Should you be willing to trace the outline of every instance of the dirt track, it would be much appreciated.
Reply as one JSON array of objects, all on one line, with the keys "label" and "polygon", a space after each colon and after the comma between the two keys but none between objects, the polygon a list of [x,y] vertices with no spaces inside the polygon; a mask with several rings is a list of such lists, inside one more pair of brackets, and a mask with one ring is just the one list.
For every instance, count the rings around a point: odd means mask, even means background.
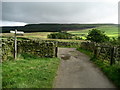
[{"label": "dirt track", "polygon": [[59,67],[58,74],[55,80],[54,84],[54,88],[115,88],[115,87],[101,71],[89,60],[90,58],[86,55],[82,53],[81,53],[74,48],[59,48],[58,51],[58,57],[62,59],[61,62],[61,63]]}]

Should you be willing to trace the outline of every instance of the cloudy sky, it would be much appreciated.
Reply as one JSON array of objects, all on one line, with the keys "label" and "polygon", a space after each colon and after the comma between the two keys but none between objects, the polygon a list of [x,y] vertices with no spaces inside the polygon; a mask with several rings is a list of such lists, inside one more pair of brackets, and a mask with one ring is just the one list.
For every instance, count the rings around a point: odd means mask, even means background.
[{"label": "cloudy sky", "polygon": [[8,25],[15,26],[21,26],[27,24],[47,23],[118,23],[118,2],[2,2],[2,23],[0,26],[10,26]]}]

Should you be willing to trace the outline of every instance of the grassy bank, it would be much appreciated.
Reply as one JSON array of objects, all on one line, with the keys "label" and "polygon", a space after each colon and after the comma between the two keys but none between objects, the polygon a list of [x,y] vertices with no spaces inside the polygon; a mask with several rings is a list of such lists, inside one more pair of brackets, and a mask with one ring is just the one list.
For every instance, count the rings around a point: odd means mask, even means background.
[{"label": "grassy bank", "polygon": [[120,88],[120,65],[118,64],[112,65],[112,66],[107,62],[93,57],[93,53],[89,51],[79,48],[77,50],[81,52],[86,54],[87,55],[91,57],[91,59],[90,60],[94,62],[105,74],[116,86]]},{"label": "grassy bank", "polygon": [[3,72],[2,77],[2,84],[3,88],[52,88],[53,82],[56,75],[56,73],[60,60],[57,58],[41,58],[34,56],[26,54],[21,54],[23,55],[19,56],[18,60],[14,61],[11,61],[3,62],[2,67]]}]

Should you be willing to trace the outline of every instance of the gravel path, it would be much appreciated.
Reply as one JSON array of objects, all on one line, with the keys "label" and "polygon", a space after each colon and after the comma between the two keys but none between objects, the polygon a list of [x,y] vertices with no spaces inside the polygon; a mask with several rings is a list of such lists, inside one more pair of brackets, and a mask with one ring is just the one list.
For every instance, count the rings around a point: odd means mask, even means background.
[{"label": "gravel path", "polygon": [[57,88],[115,88],[115,87],[101,71],[92,63],[91,63],[89,59],[91,59],[88,56],[82,53],[81,53],[74,48],[59,48],[58,51],[58,57],[62,59],[61,62],[60,66],[59,67],[58,73],[54,83],[54,87]]}]

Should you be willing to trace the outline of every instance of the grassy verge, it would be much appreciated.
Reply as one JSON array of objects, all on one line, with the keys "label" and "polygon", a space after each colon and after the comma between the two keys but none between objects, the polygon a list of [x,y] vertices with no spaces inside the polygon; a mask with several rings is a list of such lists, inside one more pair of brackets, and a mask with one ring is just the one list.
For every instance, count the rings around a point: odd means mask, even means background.
[{"label": "grassy verge", "polygon": [[78,48],[77,50],[81,52],[86,54],[87,55],[91,57],[91,59],[90,60],[94,62],[105,74],[116,86],[120,88],[120,65],[118,64],[113,65],[111,66],[108,62],[104,60],[104,61],[97,58],[95,58],[93,57],[93,53],[90,51],[88,51],[84,49]]},{"label": "grassy verge", "polygon": [[53,82],[56,75],[56,73],[60,60],[57,58],[41,58],[34,56],[26,54],[22,54],[19,59],[15,61],[11,61],[3,62],[2,67],[3,72],[2,77],[2,84],[3,88],[52,88]]}]

